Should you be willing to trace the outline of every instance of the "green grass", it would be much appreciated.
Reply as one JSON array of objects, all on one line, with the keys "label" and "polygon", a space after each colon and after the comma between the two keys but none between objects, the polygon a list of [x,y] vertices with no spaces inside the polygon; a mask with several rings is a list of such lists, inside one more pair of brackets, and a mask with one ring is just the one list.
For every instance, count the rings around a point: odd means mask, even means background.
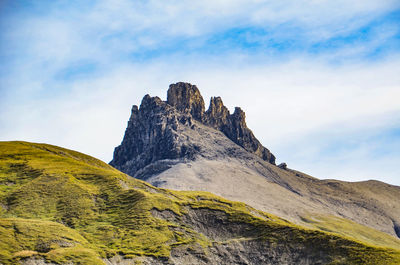
[{"label": "green grass", "polygon": [[[229,201],[206,192],[179,192],[156,188],[142,181],[133,179],[104,163],[84,154],[51,145],[22,142],[0,142],[0,263],[13,264],[19,260],[32,256],[37,256],[59,264],[70,261],[76,264],[103,264],[101,259],[121,255],[128,257],[144,256],[169,257],[172,248],[179,246],[194,247],[200,246],[206,252],[213,241],[187,226],[156,218],[151,213],[152,209],[169,210],[180,216],[186,214],[189,209],[206,209],[225,212],[230,223],[245,224],[248,228],[239,240],[258,240],[272,244],[285,244],[289,247],[295,248],[305,246],[316,253],[323,251],[331,256],[332,264],[400,264],[400,255],[395,240],[388,240],[385,234],[373,230],[366,234],[362,232],[363,226],[351,233],[346,222],[332,218],[318,222],[312,219],[307,219],[310,224],[325,232],[297,226],[275,216],[255,210],[243,203]],[[344,231],[335,234],[331,231]]]},{"label": "green grass", "polygon": [[[14,263],[20,259],[34,255],[41,256],[49,260],[58,262],[63,261],[70,260],[75,262],[92,260],[92,263],[81,263],[84,264],[100,264],[95,262],[102,261],[98,258],[98,254],[91,248],[91,244],[81,235],[76,231],[61,224],[55,222],[33,219],[11,218],[2,218],[0,221],[0,260],[5,263]],[[62,250],[76,252],[75,258],[71,255],[68,256],[66,252],[59,252]]]},{"label": "green grass", "polygon": [[357,223],[350,220],[334,216],[314,215],[310,215],[302,218],[305,224],[309,224],[313,228],[332,233],[340,236],[345,237],[361,242],[368,243],[368,244],[383,247],[389,247],[395,249],[400,250],[400,240],[394,237],[382,232],[378,231],[374,229]]}]

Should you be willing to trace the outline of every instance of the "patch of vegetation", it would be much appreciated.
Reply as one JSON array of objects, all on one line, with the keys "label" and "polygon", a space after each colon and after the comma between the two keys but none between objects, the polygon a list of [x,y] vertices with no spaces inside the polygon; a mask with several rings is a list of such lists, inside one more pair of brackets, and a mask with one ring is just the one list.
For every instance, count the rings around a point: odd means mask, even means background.
[{"label": "patch of vegetation", "polygon": [[[55,222],[33,219],[11,218],[0,218],[0,260],[6,264],[14,264],[16,261],[33,256],[40,256],[50,261],[54,261],[69,260],[78,262],[91,260],[94,261],[81,264],[100,264],[95,262],[99,261],[98,254],[93,251],[90,243],[81,235],[76,231],[61,224]],[[75,256],[62,259],[66,256],[65,252],[59,254],[61,255],[54,254],[62,250],[76,253]],[[93,253],[90,255],[84,255],[79,253]]]},{"label": "patch of vegetation", "polygon": [[345,234],[342,235],[308,229],[294,225],[278,217],[255,210],[243,203],[229,201],[206,192],[179,192],[156,188],[144,182],[130,177],[102,162],[89,156],[73,151],[49,145],[24,142],[0,142],[0,263],[13,264],[19,260],[31,257],[40,257],[59,264],[70,262],[77,264],[103,264],[102,259],[120,255],[125,257],[150,256],[161,258],[168,258],[172,248],[179,246],[196,247],[201,246],[206,251],[213,242],[202,234],[195,231],[190,227],[174,222],[154,217],[151,212],[154,208],[160,211],[167,210],[179,217],[185,215],[192,209],[206,209],[225,212],[230,223],[246,224],[247,229],[240,240],[258,240],[272,244],[285,244],[292,248],[307,247],[317,253],[325,250],[331,257],[332,264],[400,264],[400,253],[390,244],[374,244],[378,239],[357,241]]},{"label": "patch of vegetation", "polygon": [[302,217],[303,222],[313,228],[331,233],[357,241],[367,243],[371,245],[382,247],[389,247],[395,249],[400,250],[400,241],[396,238],[385,233],[381,232],[369,227],[359,224],[350,220],[342,218],[336,216],[318,215],[317,214]]}]

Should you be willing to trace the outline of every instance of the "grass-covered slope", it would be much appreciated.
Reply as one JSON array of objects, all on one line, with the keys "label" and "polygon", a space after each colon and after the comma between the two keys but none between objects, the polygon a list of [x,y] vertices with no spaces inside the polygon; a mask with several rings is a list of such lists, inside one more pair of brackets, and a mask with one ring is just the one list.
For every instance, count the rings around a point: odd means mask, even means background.
[{"label": "grass-covered slope", "polygon": [[[44,259],[48,262],[60,264],[71,262],[75,264],[104,264],[104,260],[119,256],[126,258],[151,257],[155,260],[168,262],[172,252],[178,249],[187,255],[193,252],[202,252],[203,260],[210,256],[218,256],[225,246],[252,244],[260,249],[260,254],[266,261],[269,252],[294,256],[300,261],[318,261],[322,263],[341,264],[400,264],[400,253],[396,246],[396,241],[390,241],[385,234],[378,232],[372,234],[386,238],[383,242],[376,239],[368,239],[368,233],[364,235],[367,239],[361,242],[355,231],[350,238],[348,231],[342,235],[299,227],[279,218],[253,209],[240,202],[232,202],[205,192],[179,192],[156,188],[144,182],[131,178],[106,164],[89,156],[73,151],[49,145],[24,142],[0,142],[0,264],[17,264],[28,258]],[[348,223],[334,222],[329,227],[341,226],[348,227]],[[308,223],[318,226],[318,220],[310,219]],[[384,243],[387,238],[388,243],[375,244],[376,240]],[[329,230],[325,224],[321,229]]]}]

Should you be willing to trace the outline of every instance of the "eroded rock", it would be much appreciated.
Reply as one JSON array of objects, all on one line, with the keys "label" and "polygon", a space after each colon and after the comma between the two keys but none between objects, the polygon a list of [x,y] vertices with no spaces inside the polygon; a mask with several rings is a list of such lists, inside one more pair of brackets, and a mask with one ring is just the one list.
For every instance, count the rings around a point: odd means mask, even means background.
[{"label": "eroded rock", "polygon": [[233,114],[225,107],[220,97],[211,97],[209,109],[205,112],[204,101],[197,87],[188,83],[179,82],[175,84],[171,84],[167,93],[167,101],[163,101],[157,97],[144,96],[140,106],[133,105],[127,128],[121,145],[115,148],[113,160],[109,164],[132,176],[148,165],[163,160],[168,160],[168,163],[162,163],[158,166],[152,168],[155,174],[160,170],[164,170],[182,159],[194,159],[196,154],[200,152],[199,146],[179,133],[184,129],[195,129],[197,122],[220,131],[232,141],[246,150],[275,165],[275,156],[257,140],[245,123],[245,113],[237,106]]},{"label": "eroded rock", "polygon": [[203,121],[204,114],[205,110],[204,101],[197,87],[188,83],[179,82],[175,84],[171,84],[167,93],[167,103],[172,106],[173,106],[179,111],[184,113],[188,113],[195,119],[199,121]]},{"label": "eroded rock", "polygon": [[277,166],[282,169],[287,170],[287,164],[285,163],[281,163]]}]

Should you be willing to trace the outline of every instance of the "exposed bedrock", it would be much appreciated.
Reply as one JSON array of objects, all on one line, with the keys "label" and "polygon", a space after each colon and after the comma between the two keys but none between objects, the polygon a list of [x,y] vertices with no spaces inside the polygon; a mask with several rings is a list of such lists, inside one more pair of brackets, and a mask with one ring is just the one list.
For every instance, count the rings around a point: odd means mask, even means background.
[{"label": "exposed bedrock", "polygon": [[[171,160],[167,164],[174,164],[173,160],[178,161],[185,159],[193,159],[195,155],[200,152],[200,147],[192,140],[180,133],[185,130],[195,130],[196,124],[211,127],[221,132],[232,141],[247,151],[256,155],[269,163],[275,164],[275,156],[257,140],[252,132],[247,126],[245,120],[245,113],[237,106],[233,114],[225,107],[220,97],[211,97],[209,109],[205,111],[203,98],[195,85],[180,82],[170,85],[167,95],[167,101],[163,101],[157,97],[144,96],[140,106],[133,105],[130,118],[121,145],[115,148],[114,155],[111,165],[132,176],[141,169],[150,164],[160,160]],[[166,168],[161,165],[160,170]]]}]

